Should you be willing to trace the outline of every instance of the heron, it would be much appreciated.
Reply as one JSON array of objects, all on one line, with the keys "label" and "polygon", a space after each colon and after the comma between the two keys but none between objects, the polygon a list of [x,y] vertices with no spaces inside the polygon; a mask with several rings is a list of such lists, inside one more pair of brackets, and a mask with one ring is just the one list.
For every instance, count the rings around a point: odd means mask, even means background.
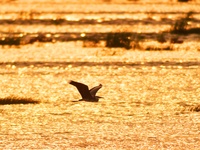
[{"label": "heron", "polygon": [[100,85],[94,87],[89,90],[88,86],[82,83],[70,80],[69,83],[70,84],[76,87],[78,90],[82,98],[83,99],[78,100],[81,101],[96,102],[98,102],[100,97],[101,98],[103,97],[97,96],[96,95],[96,94],[101,87],[102,89],[102,84],[98,84]]}]

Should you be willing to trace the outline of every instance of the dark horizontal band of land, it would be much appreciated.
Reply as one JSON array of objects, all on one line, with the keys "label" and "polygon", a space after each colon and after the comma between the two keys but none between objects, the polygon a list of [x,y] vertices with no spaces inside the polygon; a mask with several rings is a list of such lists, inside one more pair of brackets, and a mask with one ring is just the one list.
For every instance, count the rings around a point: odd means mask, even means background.
[{"label": "dark horizontal band of land", "polygon": [[[0,24],[3,25],[24,25],[63,25],[97,25],[95,24],[102,25],[127,25],[146,24],[152,24],[156,25],[157,24],[161,25],[170,24],[170,25],[174,23],[175,22],[173,19],[163,18],[160,21],[149,18],[141,20],[133,19],[119,19],[101,20],[100,21],[97,19],[81,19],[76,21],[64,19],[60,18],[62,19],[0,19]],[[200,20],[198,19],[190,19],[190,22],[196,23],[200,23]]]},{"label": "dark horizontal band of land", "polygon": [[[143,37],[150,38],[155,37],[161,34],[164,34],[164,32],[163,33],[159,33],[151,32],[147,33],[127,32],[107,32],[103,33],[99,32],[54,32],[56,33],[50,32],[43,32],[33,33],[15,32],[11,33],[7,32],[0,32],[0,35],[3,35],[4,39],[9,38],[16,38],[14,39],[21,38],[19,39],[28,38],[36,38],[40,39],[41,38],[54,39],[59,41],[81,40],[94,40],[96,39],[101,40],[105,40],[109,34],[113,34],[121,36],[135,36],[139,35]],[[199,30],[200,33],[200,28],[198,28]],[[168,34],[166,31],[165,33]],[[198,35],[198,32],[197,33]]]},{"label": "dark horizontal band of land", "polygon": [[130,41],[141,41],[146,39],[157,40],[159,36],[160,37],[163,37],[167,39],[173,37],[173,33],[186,36],[185,35],[193,34],[197,35],[197,39],[190,39],[193,40],[199,40],[200,28],[192,28],[186,30],[174,32],[170,32],[168,31],[160,33],[154,33],[156,32],[148,33],[127,32],[113,32],[99,33],[93,32],[95,33],[73,32],[60,32],[54,33],[48,32],[30,33],[16,32],[12,33],[4,32],[0,32],[0,45],[20,45],[31,44],[35,42],[54,42],[61,41],[59,42],[78,41],[76,40],[85,41],[91,41],[95,43],[97,43],[102,40],[103,41],[113,40],[114,38],[123,39]]},{"label": "dark horizontal band of land", "polygon": [[0,66],[3,67],[9,67],[13,66],[18,67],[67,67],[72,66],[70,67],[88,66],[118,66],[123,67],[121,66],[132,67],[143,67],[148,66],[146,67],[151,67],[155,66],[156,67],[160,67],[164,66],[165,67],[169,66],[173,67],[180,67],[178,66],[185,68],[183,67],[199,68],[200,66],[200,61],[187,61],[183,62],[175,61],[159,61],[141,62],[91,62],[85,61],[67,62],[42,62],[38,61],[34,62],[22,62],[18,61],[20,62],[0,62]]}]

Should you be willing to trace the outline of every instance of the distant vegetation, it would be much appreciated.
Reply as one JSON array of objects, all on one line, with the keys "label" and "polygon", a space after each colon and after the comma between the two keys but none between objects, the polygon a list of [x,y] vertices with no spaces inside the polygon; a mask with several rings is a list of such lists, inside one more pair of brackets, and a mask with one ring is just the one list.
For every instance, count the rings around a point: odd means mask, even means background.
[{"label": "distant vegetation", "polygon": [[188,2],[190,0],[176,0],[179,2]]},{"label": "distant vegetation", "polygon": [[15,97],[9,96],[11,97],[1,98],[0,99],[0,105],[4,105],[19,104],[36,104],[41,103],[39,101],[35,100],[31,99],[33,98],[27,98]]},{"label": "distant vegetation", "polygon": [[181,18],[175,22],[176,23],[172,26],[171,33],[182,34],[191,34],[195,33],[196,34],[200,34],[200,28],[189,28],[188,26],[188,22],[192,20],[192,18],[193,12],[188,12],[185,17]]},{"label": "distant vegetation", "polygon": [[[195,28],[189,27],[189,22],[197,24],[200,20],[192,17],[195,12],[189,12],[184,16],[176,20],[166,18],[162,18],[158,21],[153,18],[149,12],[150,17],[145,20],[124,19],[108,20],[103,20],[100,22],[94,19],[82,19],[77,21],[69,20],[64,18],[50,19],[37,19],[37,12],[29,11],[31,12],[24,12],[22,11],[19,15],[17,19],[0,19],[0,24],[17,25],[34,25],[36,24],[60,26],[65,25],[94,25],[98,24],[105,25],[115,25],[119,23],[119,25],[127,24],[132,25],[138,24],[159,24],[162,26],[163,22],[172,26],[168,31],[164,31],[159,33],[150,33],[142,32],[138,33],[137,31],[133,32],[120,31],[118,32],[106,32],[100,33],[96,32],[92,33],[70,32],[43,32],[31,33],[15,32],[12,30],[8,30],[8,32],[4,32],[0,33],[0,44],[2,47],[7,46],[19,46],[28,44],[32,44],[36,42],[58,42],[78,41],[83,41],[83,47],[98,47],[98,45],[103,46],[110,48],[122,48],[129,49],[152,50],[173,50],[173,44],[182,44],[186,38],[180,38],[190,34],[195,34],[200,35],[200,27]],[[149,40],[159,42],[158,46],[149,46],[144,47],[144,42]],[[182,2],[186,2],[189,0],[177,0]],[[104,45],[99,43],[103,41]],[[105,0],[106,2],[111,1],[109,0]],[[168,43],[168,45],[165,44]]]},{"label": "distant vegetation", "polygon": [[177,103],[182,107],[181,112],[185,113],[183,112],[189,112],[187,111],[194,112],[200,112],[200,104],[187,104],[183,102],[179,102],[181,103]]},{"label": "distant vegetation", "polygon": [[127,49],[130,49],[131,47],[130,42],[131,44],[131,35],[132,37],[131,33],[123,32],[119,33],[108,33],[106,40],[106,47],[123,47]]}]

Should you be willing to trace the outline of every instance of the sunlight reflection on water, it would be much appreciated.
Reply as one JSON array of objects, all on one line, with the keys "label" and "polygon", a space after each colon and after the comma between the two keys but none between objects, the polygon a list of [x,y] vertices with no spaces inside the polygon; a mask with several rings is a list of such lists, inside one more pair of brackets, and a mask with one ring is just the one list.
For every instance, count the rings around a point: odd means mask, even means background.
[{"label": "sunlight reflection on water", "polygon": [[[167,147],[174,145],[175,148],[180,147],[194,148],[198,144],[199,136],[198,132],[199,128],[198,121],[200,118],[198,112],[189,112],[185,107],[192,106],[199,103],[200,95],[200,69],[198,52],[150,52],[128,51],[123,53],[119,56],[95,56],[95,49],[67,49],[55,47],[48,48],[27,52],[22,49],[14,56],[9,50],[2,54],[7,57],[1,57],[0,70],[0,97],[4,97],[12,95],[23,97],[30,97],[41,101],[41,104],[31,105],[10,105],[0,106],[0,113],[2,114],[0,118],[1,125],[0,138],[4,141],[0,145],[5,148],[15,147],[22,148],[39,148],[43,149],[48,148],[91,148],[103,149],[113,147],[128,148],[136,148],[160,147],[163,143]],[[103,84],[102,89],[96,94],[105,97],[97,103],[79,102],[71,102],[81,98],[76,88],[68,84],[68,80],[76,80],[88,84],[90,88],[99,84]],[[48,57],[41,57],[50,50]],[[75,54],[82,50],[81,57]],[[31,56],[33,59],[27,61]],[[58,43],[59,46],[64,45]]]},{"label": "sunlight reflection on water", "polygon": [[[195,34],[181,37],[185,40],[182,44],[173,44],[175,51],[152,51],[126,50],[119,48],[104,48],[105,42],[98,47],[84,47],[84,42],[80,41],[72,42],[36,43],[29,45],[22,45],[18,47],[0,47],[0,98],[15,96],[21,98],[32,98],[42,103],[35,104],[0,105],[0,149],[113,149],[187,149],[198,150],[200,138],[200,116],[198,107],[200,98],[200,64],[199,39]],[[20,0],[11,2],[6,1],[1,3],[0,8],[1,27],[2,36],[6,34],[11,37],[10,33],[17,32],[17,36],[21,37],[27,33],[33,34],[44,32],[49,36],[55,33],[55,38],[61,37],[61,32],[74,32],[71,37],[76,38],[78,34],[83,38],[90,32],[96,33],[115,32],[154,32],[169,31],[175,21],[184,14],[193,11],[193,18],[189,23],[189,27],[199,27],[199,5],[194,2],[182,3],[151,2],[146,3],[121,0],[112,0],[116,3],[95,0],[89,1],[72,1],[54,1],[36,2]],[[74,80],[85,83],[91,88],[101,83],[104,87],[96,94],[103,97],[98,103],[78,102],[80,95],[75,87],[68,84],[69,80]],[[155,45],[160,43],[146,39],[141,45]],[[169,43],[171,37],[166,37]],[[59,19],[64,22],[59,23]],[[152,34],[150,38],[156,35]]]}]

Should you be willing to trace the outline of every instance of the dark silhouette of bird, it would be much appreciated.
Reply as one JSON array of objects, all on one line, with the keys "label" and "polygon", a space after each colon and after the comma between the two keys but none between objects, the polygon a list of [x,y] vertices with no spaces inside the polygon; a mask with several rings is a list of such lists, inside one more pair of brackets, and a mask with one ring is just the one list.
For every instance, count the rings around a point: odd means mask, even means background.
[{"label": "dark silhouette of bird", "polygon": [[82,83],[81,83],[74,81],[70,80],[72,81],[69,81],[69,84],[73,85],[77,88],[79,92],[82,97],[83,98],[78,101],[98,102],[100,97],[101,98],[103,97],[97,96],[96,95],[97,91],[102,87],[102,84],[98,84],[100,85],[94,87],[89,90],[88,86]]}]

